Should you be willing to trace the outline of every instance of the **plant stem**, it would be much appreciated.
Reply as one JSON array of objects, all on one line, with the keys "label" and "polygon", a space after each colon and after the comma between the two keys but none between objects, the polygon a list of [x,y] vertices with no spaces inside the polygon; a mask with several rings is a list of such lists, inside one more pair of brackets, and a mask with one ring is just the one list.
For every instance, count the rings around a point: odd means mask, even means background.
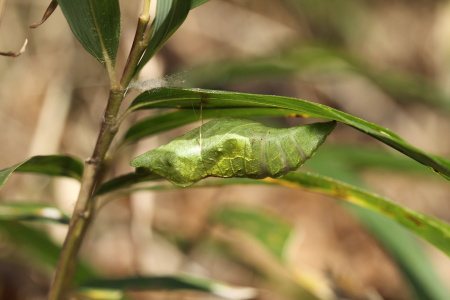
[{"label": "plant stem", "polygon": [[145,0],[143,11],[139,19],[135,37],[122,77],[120,84],[116,81],[114,67],[107,63],[107,69],[110,80],[111,88],[106,108],[103,117],[101,127],[92,156],[86,161],[80,190],[74,211],[69,225],[69,229],[59,259],[54,279],[48,296],[48,300],[62,300],[67,298],[66,294],[71,281],[76,264],[77,255],[90,224],[93,221],[95,213],[95,207],[93,199],[93,195],[102,178],[105,157],[117,132],[118,128],[117,117],[128,86],[134,75],[138,63],[148,44],[151,34],[147,28],[150,19],[149,12],[150,0]]},{"label": "plant stem", "polygon": [[153,27],[147,28],[150,20],[149,10],[150,6],[150,0],[145,0],[143,10],[139,18],[134,39],[127,62],[125,66],[123,74],[121,80],[121,87],[127,87],[135,75],[135,70],[142,56],[146,49],[150,39]]},{"label": "plant stem", "polygon": [[124,96],[124,90],[112,90],[110,94],[97,141],[92,157],[86,160],[80,191],[71,220],[66,238],[60,256],[53,283],[48,296],[48,300],[58,300],[65,299],[65,292],[70,284],[76,263],[77,254],[80,248],[86,232],[95,214],[95,207],[92,196],[99,181],[100,181],[103,168],[103,164],[105,156],[117,131],[115,127],[115,120]]}]

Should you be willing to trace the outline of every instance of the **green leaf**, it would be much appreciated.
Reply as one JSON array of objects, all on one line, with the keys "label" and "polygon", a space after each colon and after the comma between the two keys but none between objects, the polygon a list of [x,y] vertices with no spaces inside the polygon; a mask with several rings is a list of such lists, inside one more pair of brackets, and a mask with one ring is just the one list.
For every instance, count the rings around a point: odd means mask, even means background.
[{"label": "green leaf", "polygon": [[191,0],[191,9],[192,9],[199,6],[204,4],[210,1],[211,0]]},{"label": "green leaf", "polygon": [[[316,281],[313,275],[291,266],[289,261],[285,261],[283,256],[291,226],[273,214],[267,214],[256,210],[237,208],[232,211],[225,209],[227,215],[213,221],[219,221],[220,226],[215,226],[211,237],[216,246],[219,253],[235,261],[252,272],[257,280],[264,283],[264,289],[270,290],[287,299],[316,300],[329,299],[330,293],[322,294],[323,287],[326,291],[330,290],[320,280]],[[278,224],[282,228],[277,228]],[[318,296],[321,293],[323,297]]]},{"label": "green leaf", "polygon": [[[410,233],[396,222],[374,211],[345,202],[347,208],[362,222],[385,248],[392,257],[393,261],[398,265],[410,289],[411,293],[416,295],[415,299],[446,300],[448,292],[428,260],[425,252]],[[338,145],[328,146],[324,145],[316,155],[314,160],[310,160],[305,164],[305,168],[309,168],[323,175],[331,176],[339,180],[343,180],[348,183],[362,185],[360,170],[379,169],[407,174],[428,175],[433,173],[423,166],[403,156],[395,155],[384,150],[348,145]]]},{"label": "green leaf", "polygon": [[262,79],[277,79],[293,76],[305,76],[309,81],[312,74],[323,74],[335,76],[344,75],[351,73],[363,77],[399,102],[409,102],[421,100],[440,108],[450,111],[450,104],[449,97],[435,83],[424,77],[417,74],[403,73],[397,70],[392,70],[388,72],[377,70],[348,53],[326,46],[301,44],[301,47],[297,46],[282,50],[265,56],[240,60],[228,60],[196,67],[189,71],[189,76],[187,80],[187,85],[192,86],[212,87],[249,80]]},{"label": "green leaf", "polygon": [[[22,252],[28,255],[33,262],[43,264],[54,269],[56,267],[61,249],[45,232],[15,221],[6,221],[0,220],[0,233],[8,238],[8,242],[12,243]],[[75,278],[77,282],[89,280],[94,277],[94,272],[83,263],[78,263],[75,274]]]},{"label": "green leaf", "polygon": [[196,86],[209,87],[220,86],[237,82],[243,82],[247,80],[270,79],[278,79],[296,74],[305,74],[310,77],[311,73],[318,74],[325,72],[333,74],[341,72],[343,73],[351,71],[352,67],[344,55],[329,47],[314,46],[306,46],[302,44],[302,47],[297,46],[279,51],[263,56],[253,57],[245,59],[220,61],[213,64],[208,63],[204,66],[198,66],[189,71],[189,77],[185,79],[189,86]]},{"label": "green leaf", "polygon": [[435,218],[417,212],[393,203],[388,200],[376,195],[350,185],[322,176],[310,173],[298,172],[292,172],[278,179],[274,179],[268,178],[263,180],[268,183],[285,186],[302,188],[335,197],[342,200],[364,207],[376,212],[380,213],[397,222],[423,238],[450,256],[450,225]]},{"label": "green leaf", "polygon": [[99,196],[107,193],[115,191],[119,189],[125,188],[137,183],[155,180],[162,179],[159,175],[155,174],[137,173],[130,173],[113,178],[101,184],[97,190],[95,196]]},{"label": "green leaf", "polygon": [[118,0],[57,0],[67,21],[73,33],[86,50],[103,65],[108,68],[113,69],[115,64],[115,60],[118,48],[120,35],[120,9]]},{"label": "green leaf", "polygon": [[[92,295],[100,295],[103,293],[110,297],[104,299],[121,299],[122,293],[126,290],[164,290],[168,291],[181,290],[190,290],[206,292],[210,293],[214,295],[230,299],[250,299],[256,297],[256,289],[245,287],[237,287],[205,278],[200,278],[185,274],[180,275],[164,276],[134,277],[98,280],[88,282],[82,285],[78,289],[78,293],[88,297]],[[110,298],[112,294],[114,298]]]},{"label": "green leaf", "polygon": [[71,218],[65,214],[60,210],[53,206],[49,206],[44,204],[30,203],[0,203],[0,220],[14,220],[18,221],[25,220],[37,220],[48,221],[65,224],[68,224]]},{"label": "green leaf", "polygon": [[[435,218],[417,212],[393,203],[382,197],[345,183],[323,176],[307,172],[298,172],[291,172],[280,178],[267,178],[262,180],[258,180],[243,178],[238,178],[203,181],[192,187],[214,187],[241,184],[274,185],[295,188],[300,188],[334,197],[359,206],[364,207],[381,214],[395,221],[429,242],[450,256],[450,225]],[[168,190],[178,188],[173,185],[159,185],[145,188],[127,190],[124,194],[129,194],[136,191],[149,190]],[[116,190],[120,189],[120,186],[116,186]],[[113,192],[111,188],[108,192]]]},{"label": "green leaf", "polygon": [[167,144],[143,154],[131,161],[132,166],[140,169],[144,169],[150,173],[155,173],[167,179],[174,184],[181,186],[188,186],[202,179],[210,176],[226,178],[231,177],[259,178],[272,177],[277,177],[299,168],[305,161],[311,157],[335,127],[334,122],[308,124],[301,126],[279,129],[265,126],[253,120],[237,118],[219,118],[211,121],[179,137]]},{"label": "green leaf", "polygon": [[275,117],[277,116],[292,117],[296,116],[296,112],[292,110],[260,108],[251,108],[249,109],[243,108],[237,109],[209,109],[197,114],[192,111],[182,110],[162,114],[141,120],[128,129],[122,142],[124,144],[135,142],[145,137],[197,121],[201,122],[198,118],[202,117],[202,121],[206,119],[229,117]]},{"label": "green leaf", "polygon": [[422,246],[411,236],[411,234],[392,220],[371,210],[348,203],[347,207],[358,216],[359,220],[377,237],[379,241],[388,251],[397,265],[398,265],[409,286],[411,292],[416,296],[415,299],[440,300],[447,300],[449,293],[433,268],[426,256],[426,253],[422,250]]},{"label": "green leaf", "polygon": [[[314,160],[310,160],[306,162],[304,167],[317,173],[331,177],[352,184],[360,184],[361,171],[369,170],[370,171],[378,171],[376,170],[395,172],[395,174],[414,175],[427,176],[431,175],[430,178],[437,178],[432,171],[419,163],[397,153],[393,153],[386,150],[360,145],[352,145],[338,144],[336,145],[323,145],[320,150],[316,155]],[[346,173],[350,177],[342,178]]]},{"label": "green leaf", "polygon": [[167,41],[185,20],[191,8],[191,0],[165,0],[157,2],[156,13],[155,18],[152,25],[153,29],[152,35],[148,46],[136,69],[137,74],[153,56]]},{"label": "green leaf", "polygon": [[390,130],[329,107],[299,99],[279,96],[260,95],[209,90],[191,89],[159,88],[142,93],[134,100],[128,111],[133,111],[142,109],[161,108],[182,108],[190,110],[201,107],[205,110],[209,109],[228,108],[268,108],[268,107],[294,110],[303,117],[318,118],[338,121],[355,128],[367,134],[399,151],[421,163],[428,166],[448,180],[450,180],[450,161],[446,159],[433,155],[429,154],[414,147]]},{"label": "green leaf", "polygon": [[282,262],[285,258],[285,254],[294,231],[293,225],[289,223],[285,220],[273,213],[267,212],[260,209],[245,208],[241,206],[236,206],[234,207],[227,207],[213,214],[212,220],[225,226],[241,230],[249,234],[256,239],[270,252]]},{"label": "green leaf", "polygon": [[81,181],[84,165],[80,160],[69,156],[57,155],[53,155],[49,156],[36,156],[32,157],[27,160],[6,169],[0,170],[0,189],[13,172],[24,172],[35,173],[53,176],[64,176],[73,178]]},{"label": "green leaf", "polygon": [[[369,209],[347,202],[353,212],[357,214],[362,222],[379,238],[381,243],[387,248],[409,283],[412,291],[417,295],[417,299],[444,300],[448,293],[437,277],[429,262],[424,258],[424,254],[420,247],[399,224],[399,222],[389,214],[384,216],[376,212],[370,208]],[[192,187],[204,187],[219,186],[241,184],[268,184],[262,181],[243,179],[230,179],[222,180],[204,181]],[[124,195],[143,190],[159,191],[175,189],[176,186],[166,184],[127,190],[123,192]],[[120,189],[124,187],[118,182],[113,182],[109,185],[110,189],[104,191],[105,193]],[[241,222],[235,218],[228,221],[231,225],[235,224],[237,226],[242,223],[245,228],[246,218],[240,218]],[[322,180],[330,181],[337,185],[349,186],[338,182],[329,178],[321,177]],[[134,178],[139,178],[138,174],[132,173],[123,177]],[[362,191],[372,197],[375,195]],[[308,189],[308,185],[299,187]],[[267,237],[271,231],[267,230]],[[322,150],[316,155],[320,157],[320,153]],[[280,253],[276,249],[274,253]],[[258,228],[266,227],[259,225]],[[279,228],[278,225],[272,228]],[[304,176],[309,176],[307,172]],[[128,187],[132,183],[125,185]],[[432,223],[431,227],[436,227]],[[387,200],[380,198],[385,202]],[[448,228],[448,224],[444,225]],[[438,229],[435,231],[442,231]]]},{"label": "green leaf", "polygon": [[[417,295],[415,299],[446,300],[448,293],[434,270],[421,246],[407,230],[393,220],[371,210],[346,202],[345,205],[376,238],[383,246],[398,266],[410,288],[411,293]],[[348,145],[338,145],[328,146],[324,145],[316,155],[314,160],[309,160],[305,166],[323,175],[331,176],[336,179],[345,181],[354,185],[362,185],[360,171],[370,169],[380,169],[407,174],[428,175],[433,173],[423,166],[403,156],[395,155],[384,150]]]},{"label": "green leaf", "polygon": [[351,0],[337,0],[332,2],[312,0],[284,0],[283,4],[287,5],[285,9],[289,11],[294,19],[299,19],[298,23],[311,29],[312,33],[312,39],[343,46],[349,41],[355,32],[361,33],[361,24],[368,18],[367,11],[370,11],[370,7],[365,1]]}]

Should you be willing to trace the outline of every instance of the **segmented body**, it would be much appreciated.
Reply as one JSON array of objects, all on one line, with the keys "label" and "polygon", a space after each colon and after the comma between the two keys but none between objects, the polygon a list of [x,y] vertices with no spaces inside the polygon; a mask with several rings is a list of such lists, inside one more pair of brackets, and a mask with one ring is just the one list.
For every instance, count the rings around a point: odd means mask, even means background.
[{"label": "segmented body", "polygon": [[154,150],[148,152],[136,158],[131,162],[132,166],[143,168],[156,173],[177,185],[188,186],[208,176],[221,177],[240,177],[253,178],[278,177],[299,168],[316,150],[335,126],[334,122],[310,124],[296,127],[279,129],[268,127],[256,121],[238,118],[222,118],[208,122],[201,127],[197,128]]}]

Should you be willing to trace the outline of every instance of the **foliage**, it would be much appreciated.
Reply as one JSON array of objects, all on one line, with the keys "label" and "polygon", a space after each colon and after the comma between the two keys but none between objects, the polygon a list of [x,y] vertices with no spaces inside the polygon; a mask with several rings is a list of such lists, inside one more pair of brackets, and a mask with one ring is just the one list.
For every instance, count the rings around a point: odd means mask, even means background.
[{"label": "foliage", "polygon": [[[113,279],[93,279],[94,273],[82,263],[75,269],[77,255],[85,235],[102,203],[143,190],[161,191],[180,188],[166,183],[156,184],[156,180],[166,179],[179,187],[222,187],[230,185],[272,186],[306,190],[343,200],[388,249],[411,286],[411,292],[421,299],[445,300],[445,288],[435,278],[434,272],[420,251],[406,246],[416,247],[415,243],[402,227],[425,240],[450,257],[450,224],[394,203],[360,187],[358,168],[390,167],[398,171],[425,173],[415,161],[431,169],[439,175],[432,178],[443,181],[450,180],[450,161],[415,147],[389,129],[328,106],[296,98],[207,89],[162,87],[141,91],[122,114],[123,103],[133,80],[185,21],[192,9],[205,4],[208,0],[177,0],[157,1],[155,16],[151,24],[149,12],[150,1],[146,0],[138,22],[135,39],[120,79],[116,78],[119,71],[116,65],[121,30],[119,1],[57,0],[59,5],[74,35],[85,49],[105,68],[110,82],[110,93],[96,144],[91,157],[83,164],[79,158],[63,155],[35,156],[0,171],[0,189],[14,172],[68,177],[81,182],[80,193],[71,219],[53,205],[5,202],[0,205],[0,230],[13,241],[35,252],[35,258],[55,269],[56,275],[49,294],[49,300],[65,299],[73,283],[77,285],[75,292],[84,297],[105,297],[123,299],[126,290],[195,290],[233,299],[248,299],[256,296],[254,288],[229,286],[218,281],[181,274]],[[325,291],[338,296],[319,281],[315,288],[295,274],[286,253],[296,228],[283,219],[263,211],[234,207],[211,213],[210,220],[218,228],[215,240],[233,250],[222,254],[229,259],[241,261],[261,279],[273,284],[279,293],[293,299],[326,299]],[[217,66],[211,69],[201,68],[192,74],[192,82],[211,84],[225,80],[242,80],[259,76],[285,76],[319,69],[328,64],[362,75],[396,97],[424,95],[419,90],[405,91],[403,86],[422,80],[412,76],[397,78],[380,75],[355,58],[329,47],[305,45],[277,55]],[[137,170],[121,176],[108,176],[111,157],[122,147],[129,146],[147,137],[197,121],[197,112],[204,119],[214,119],[158,148],[145,153],[130,162]],[[385,152],[361,148],[357,154],[351,152],[351,147],[325,145],[321,155],[322,144],[338,122],[340,126],[354,129],[405,155],[393,156]],[[67,236],[61,250],[42,232],[17,222],[32,220],[69,224]],[[311,118],[331,121],[286,128],[272,128],[242,117],[274,117]],[[137,111],[152,110],[155,114],[133,123],[116,146],[113,142],[118,131]],[[426,95],[435,107],[449,108],[441,93],[426,81]],[[308,158],[311,172],[296,171]],[[250,246],[259,254],[254,257],[243,256]],[[210,237],[201,236],[196,243],[206,242]],[[312,11],[311,17],[322,14],[321,9]],[[295,8],[302,1],[289,1]],[[345,43],[345,36],[339,36],[339,43]],[[316,151],[321,159],[311,158]],[[221,179],[202,180],[211,176]],[[230,235],[220,233],[225,228]],[[327,36],[319,27],[320,35]]]}]

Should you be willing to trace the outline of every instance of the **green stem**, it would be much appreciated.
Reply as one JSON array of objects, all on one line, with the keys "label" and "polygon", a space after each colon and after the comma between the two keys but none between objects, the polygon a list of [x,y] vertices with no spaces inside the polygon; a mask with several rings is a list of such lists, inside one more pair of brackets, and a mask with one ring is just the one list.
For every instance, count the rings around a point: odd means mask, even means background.
[{"label": "green stem", "polygon": [[66,299],[65,294],[71,281],[76,263],[77,255],[88,228],[95,215],[95,207],[92,196],[98,183],[101,179],[104,160],[107,152],[117,131],[115,128],[115,120],[124,96],[124,90],[112,90],[109,97],[107,107],[105,111],[101,128],[92,157],[86,160],[80,191],[62,250],[58,263],[53,283],[48,296],[48,300],[59,300]]},{"label": "green stem", "polygon": [[127,62],[125,66],[123,74],[121,80],[121,87],[127,87],[135,75],[136,66],[137,66],[140,60],[148,45],[151,35],[153,26],[147,29],[150,19],[149,10],[150,4],[150,0],[145,0],[143,10],[139,18],[134,39]]},{"label": "green stem", "polygon": [[117,117],[128,86],[134,75],[135,71],[140,59],[148,44],[151,34],[151,29],[147,31],[147,26],[150,20],[149,11],[150,0],[145,0],[143,11],[138,22],[135,38],[130,53],[120,84],[116,80],[114,67],[107,64],[107,69],[111,84],[111,88],[106,108],[103,117],[101,127],[93,153],[86,162],[79,194],[66,237],[58,263],[54,279],[48,296],[48,300],[60,300],[67,299],[67,291],[72,279],[78,253],[90,224],[94,218],[95,212],[95,208],[93,197],[96,188],[102,180],[102,176],[104,172],[104,165],[105,157],[117,132],[120,123],[117,123]]}]

